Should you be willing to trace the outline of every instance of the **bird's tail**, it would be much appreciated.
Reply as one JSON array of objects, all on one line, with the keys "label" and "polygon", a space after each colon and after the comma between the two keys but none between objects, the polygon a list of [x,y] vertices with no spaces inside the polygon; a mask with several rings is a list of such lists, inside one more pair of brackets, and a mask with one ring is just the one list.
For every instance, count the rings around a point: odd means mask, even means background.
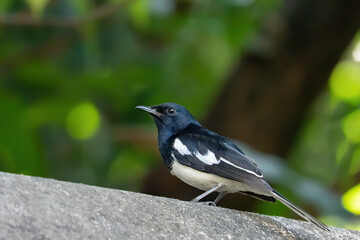
[{"label": "bird's tail", "polygon": [[299,207],[283,196],[278,192],[275,190],[273,190],[272,193],[274,197],[275,198],[288,207],[297,214],[306,220],[313,223],[314,224],[320,228],[326,231],[330,231],[329,227],[324,224],[306,212]]}]

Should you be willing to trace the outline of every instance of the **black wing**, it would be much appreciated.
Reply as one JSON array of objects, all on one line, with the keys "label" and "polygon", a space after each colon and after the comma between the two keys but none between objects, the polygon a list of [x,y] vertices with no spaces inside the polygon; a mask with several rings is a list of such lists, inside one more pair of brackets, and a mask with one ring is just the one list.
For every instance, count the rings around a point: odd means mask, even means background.
[{"label": "black wing", "polygon": [[245,155],[235,144],[223,137],[213,132],[203,128],[196,128],[194,129],[186,130],[175,136],[173,140],[173,151],[172,153],[179,163],[193,168],[200,171],[217,175],[229,179],[244,182],[256,182],[264,176],[253,160]]}]

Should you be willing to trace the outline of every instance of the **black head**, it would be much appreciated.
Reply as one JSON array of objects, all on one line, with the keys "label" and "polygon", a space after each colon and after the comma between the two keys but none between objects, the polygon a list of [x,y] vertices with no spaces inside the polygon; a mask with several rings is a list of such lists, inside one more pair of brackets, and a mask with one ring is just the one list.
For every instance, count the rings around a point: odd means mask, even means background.
[{"label": "black head", "polygon": [[191,124],[201,126],[187,109],[182,106],[175,103],[164,103],[162,104],[148,107],[142,106],[137,106],[136,108],[150,113],[153,117],[156,123],[158,129],[159,137],[159,141],[161,137],[162,138],[166,138],[171,136],[179,132],[184,129]]}]

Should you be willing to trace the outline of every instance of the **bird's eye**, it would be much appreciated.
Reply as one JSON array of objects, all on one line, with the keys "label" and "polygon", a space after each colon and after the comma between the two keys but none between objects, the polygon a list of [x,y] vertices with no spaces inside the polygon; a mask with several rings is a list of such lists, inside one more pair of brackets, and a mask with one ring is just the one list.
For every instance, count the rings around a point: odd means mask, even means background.
[{"label": "bird's eye", "polygon": [[175,113],[175,109],[173,108],[169,108],[168,107],[167,112],[169,115],[173,115]]}]

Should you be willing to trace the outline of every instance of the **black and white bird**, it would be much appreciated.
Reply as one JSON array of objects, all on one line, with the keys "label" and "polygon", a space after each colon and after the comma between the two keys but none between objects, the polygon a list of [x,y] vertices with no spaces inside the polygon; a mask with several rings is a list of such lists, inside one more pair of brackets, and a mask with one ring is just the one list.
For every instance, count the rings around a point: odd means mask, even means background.
[{"label": "black and white bird", "polygon": [[191,201],[196,202],[213,192],[220,192],[212,204],[216,205],[225,194],[239,192],[264,200],[272,202],[278,200],[288,207],[300,216],[324,230],[330,231],[327,226],[294,204],[271,187],[263,178],[263,174],[253,159],[249,157],[232,142],[224,137],[203,127],[199,123],[186,108],[174,103],[166,103],[150,107],[140,106],[135,107],[152,114],[158,129],[158,147],[165,163],[171,174],[176,176],[186,183],[205,192]]}]

